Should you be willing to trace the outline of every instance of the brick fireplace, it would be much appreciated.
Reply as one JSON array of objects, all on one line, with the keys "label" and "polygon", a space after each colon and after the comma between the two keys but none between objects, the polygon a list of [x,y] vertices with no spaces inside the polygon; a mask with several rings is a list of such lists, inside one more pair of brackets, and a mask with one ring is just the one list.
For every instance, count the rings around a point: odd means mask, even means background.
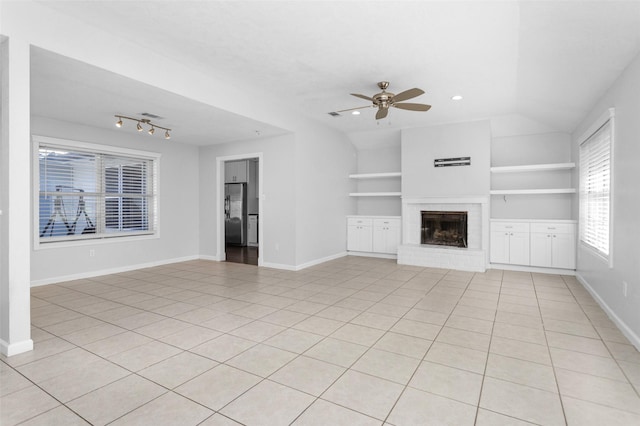
[{"label": "brick fireplace", "polygon": [[[488,263],[489,216],[488,205],[488,197],[471,197],[464,197],[402,198],[402,242],[398,249],[398,263],[410,265],[484,272]],[[423,244],[423,212],[460,213],[466,213],[466,247],[432,244]]]}]

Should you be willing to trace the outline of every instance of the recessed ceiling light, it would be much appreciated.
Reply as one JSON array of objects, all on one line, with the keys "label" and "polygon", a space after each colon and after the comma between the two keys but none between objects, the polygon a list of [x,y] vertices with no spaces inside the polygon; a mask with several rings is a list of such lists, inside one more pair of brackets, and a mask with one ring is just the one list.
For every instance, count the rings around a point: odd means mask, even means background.
[{"label": "recessed ceiling light", "polygon": [[451,97],[451,100],[458,101],[458,100],[462,100],[464,98],[460,95],[455,95]]},{"label": "recessed ceiling light", "polygon": [[352,111],[352,115],[360,115],[360,111]]}]

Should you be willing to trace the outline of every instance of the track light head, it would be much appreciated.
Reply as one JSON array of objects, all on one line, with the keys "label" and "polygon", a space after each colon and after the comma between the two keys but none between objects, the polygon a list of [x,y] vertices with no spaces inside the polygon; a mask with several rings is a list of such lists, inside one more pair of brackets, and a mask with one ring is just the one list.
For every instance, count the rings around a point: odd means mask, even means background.
[{"label": "track light head", "polygon": [[171,137],[170,133],[172,129],[165,127],[152,123],[150,119],[145,118],[141,119],[122,115],[115,115],[114,117],[118,119],[115,125],[119,128],[123,126],[123,119],[134,121],[136,122],[136,128],[138,132],[142,132],[144,130],[143,125],[147,125],[151,127],[147,131],[149,135],[153,135],[155,133],[155,129],[158,128],[165,131],[164,135],[165,139],[170,139]]}]

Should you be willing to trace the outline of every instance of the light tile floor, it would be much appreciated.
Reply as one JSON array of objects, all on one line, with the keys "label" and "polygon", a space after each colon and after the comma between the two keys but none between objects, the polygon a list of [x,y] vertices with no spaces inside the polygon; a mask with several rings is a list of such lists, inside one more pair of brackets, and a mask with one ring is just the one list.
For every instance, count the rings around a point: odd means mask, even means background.
[{"label": "light tile floor", "polygon": [[195,261],[33,288],[31,310],[35,351],[0,360],[0,425],[38,425],[114,424],[119,425],[428,425],[432,424],[471,425],[640,425],[640,356],[574,277],[491,270],[483,274],[396,265],[395,261],[348,256],[295,273],[237,264]]}]

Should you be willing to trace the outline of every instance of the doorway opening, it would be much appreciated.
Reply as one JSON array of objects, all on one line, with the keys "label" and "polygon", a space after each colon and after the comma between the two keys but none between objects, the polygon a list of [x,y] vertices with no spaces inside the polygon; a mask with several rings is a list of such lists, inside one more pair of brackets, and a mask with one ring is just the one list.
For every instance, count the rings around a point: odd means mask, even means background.
[{"label": "doorway opening", "polygon": [[260,218],[260,159],[256,157],[251,157],[224,161],[224,201],[223,205],[224,231],[224,240],[225,260],[229,262],[258,265],[259,261],[260,232],[259,228]]}]

